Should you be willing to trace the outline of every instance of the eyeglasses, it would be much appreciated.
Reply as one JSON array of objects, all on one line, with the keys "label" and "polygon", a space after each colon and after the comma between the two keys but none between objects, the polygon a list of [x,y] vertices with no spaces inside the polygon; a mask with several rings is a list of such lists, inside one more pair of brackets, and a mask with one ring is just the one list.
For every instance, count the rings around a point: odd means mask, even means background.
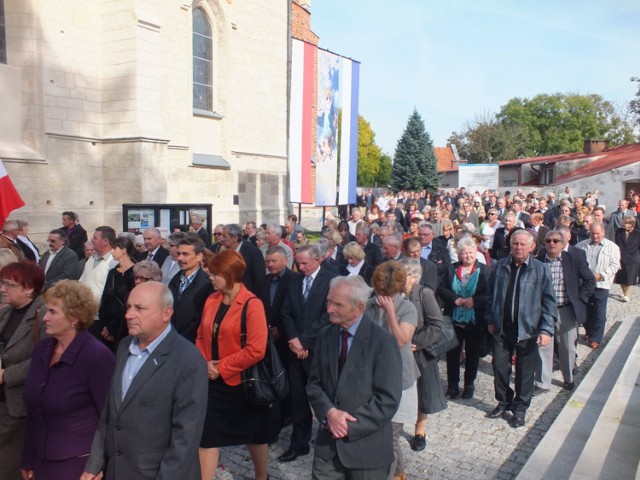
[{"label": "eyeglasses", "polygon": [[146,282],[152,280],[152,278],[151,277],[139,276],[134,276],[134,280],[136,280],[142,282]]},{"label": "eyeglasses", "polygon": [[489,215],[493,215],[494,216],[498,214],[495,212],[490,212]]},{"label": "eyeglasses", "polygon": [[214,236],[222,236],[223,234],[223,232],[214,232]]},{"label": "eyeglasses", "polygon": [[0,287],[3,287],[8,289],[13,288],[17,288],[21,286],[20,284],[13,282],[5,280],[0,280]]},{"label": "eyeglasses", "polygon": [[561,243],[562,241],[563,240],[553,238],[555,239],[545,239],[545,243],[552,243],[556,244],[557,243]]}]

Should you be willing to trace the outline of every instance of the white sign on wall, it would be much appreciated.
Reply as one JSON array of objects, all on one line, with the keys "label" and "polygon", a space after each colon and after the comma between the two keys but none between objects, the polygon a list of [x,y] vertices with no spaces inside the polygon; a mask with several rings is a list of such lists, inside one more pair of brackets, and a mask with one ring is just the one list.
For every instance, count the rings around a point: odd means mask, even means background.
[{"label": "white sign on wall", "polygon": [[499,164],[459,164],[459,183],[458,188],[463,187],[470,193],[477,191],[481,193],[486,190],[497,190],[499,183]]}]

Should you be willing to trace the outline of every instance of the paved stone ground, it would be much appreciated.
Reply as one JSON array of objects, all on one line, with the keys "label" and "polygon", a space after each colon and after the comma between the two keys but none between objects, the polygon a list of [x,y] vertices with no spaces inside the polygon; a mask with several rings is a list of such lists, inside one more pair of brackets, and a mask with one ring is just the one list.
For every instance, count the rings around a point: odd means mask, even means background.
[{"label": "paved stone ground", "polygon": [[[513,430],[505,419],[486,419],[484,414],[495,406],[491,360],[491,356],[481,359],[474,399],[449,401],[448,409],[430,417],[427,429],[427,449],[421,452],[413,452],[407,444],[413,433],[413,426],[405,425],[404,438],[401,442],[407,466],[406,473],[408,479],[449,479],[464,480],[497,479],[506,480],[515,478],[570,397],[570,393],[562,389],[562,377],[559,371],[554,372],[552,389],[547,394],[534,397],[526,418],[526,427]],[[608,305],[607,334],[599,350],[591,350],[582,339],[578,347],[578,372],[576,376],[576,385],[580,383],[621,322],[627,318],[637,316],[640,305],[640,288],[635,287],[630,303],[621,303],[621,289],[615,284],[611,290]],[[290,431],[290,426],[281,433],[279,441],[270,447],[269,475],[272,480],[298,480],[310,478],[312,454],[299,458],[294,462],[283,464],[277,462],[277,457],[287,448]],[[216,478],[226,480],[253,479],[252,464],[246,448],[242,447],[222,448],[220,466]],[[441,384],[446,388],[446,364],[440,361]]]}]

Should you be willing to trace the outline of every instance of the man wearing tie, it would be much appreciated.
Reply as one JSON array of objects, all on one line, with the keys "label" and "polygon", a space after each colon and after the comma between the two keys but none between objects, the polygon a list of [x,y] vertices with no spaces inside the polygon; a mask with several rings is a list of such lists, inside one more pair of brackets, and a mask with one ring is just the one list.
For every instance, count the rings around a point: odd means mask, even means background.
[{"label": "man wearing tie", "polygon": [[401,376],[402,366],[399,349],[393,336],[364,316],[365,305],[371,290],[360,276],[334,277],[328,296],[328,312],[331,325],[319,333],[307,391],[309,398],[320,424],[317,435],[313,465],[313,478],[320,479],[351,478],[355,479],[382,480],[387,478],[394,456],[393,451],[391,419],[397,410],[401,395]]},{"label": "man wearing tie", "polygon": [[277,459],[281,462],[289,462],[309,453],[309,442],[311,438],[312,416],[305,389],[315,348],[316,337],[320,329],[328,324],[327,307],[327,295],[329,291],[329,282],[336,275],[320,266],[322,259],[316,245],[305,245],[300,247],[296,256],[300,273],[290,281],[287,295],[282,310],[282,322],[283,332],[290,349],[290,368],[289,373],[291,394],[293,430],[288,450]]},{"label": "man wearing tie", "polygon": [[148,228],[143,233],[144,243],[147,250],[145,258],[140,258],[137,260],[150,260],[155,262],[160,268],[170,252],[160,244],[162,244],[162,239],[160,231],[156,228]]}]

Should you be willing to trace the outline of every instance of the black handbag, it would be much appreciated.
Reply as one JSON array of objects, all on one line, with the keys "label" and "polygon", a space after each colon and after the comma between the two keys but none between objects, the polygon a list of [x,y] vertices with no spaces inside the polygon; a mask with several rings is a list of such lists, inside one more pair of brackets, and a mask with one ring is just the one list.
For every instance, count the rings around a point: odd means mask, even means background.
[{"label": "black handbag", "polygon": [[[270,336],[268,335],[265,355],[263,359],[258,362],[241,373],[241,381],[246,402],[250,405],[271,405],[280,401],[286,397],[289,393],[289,383],[285,369]],[[243,349],[246,344],[246,317],[248,304],[251,299],[258,297],[253,297],[244,304],[241,316],[241,345]]]},{"label": "black handbag", "polygon": [[450,350],[458,346],[459,344],[455,331],[451,317],[443,314],[442,323],[441,334],[437,341],[431,345],[423,349],[426,357],[431,360],[440,358]]}]

